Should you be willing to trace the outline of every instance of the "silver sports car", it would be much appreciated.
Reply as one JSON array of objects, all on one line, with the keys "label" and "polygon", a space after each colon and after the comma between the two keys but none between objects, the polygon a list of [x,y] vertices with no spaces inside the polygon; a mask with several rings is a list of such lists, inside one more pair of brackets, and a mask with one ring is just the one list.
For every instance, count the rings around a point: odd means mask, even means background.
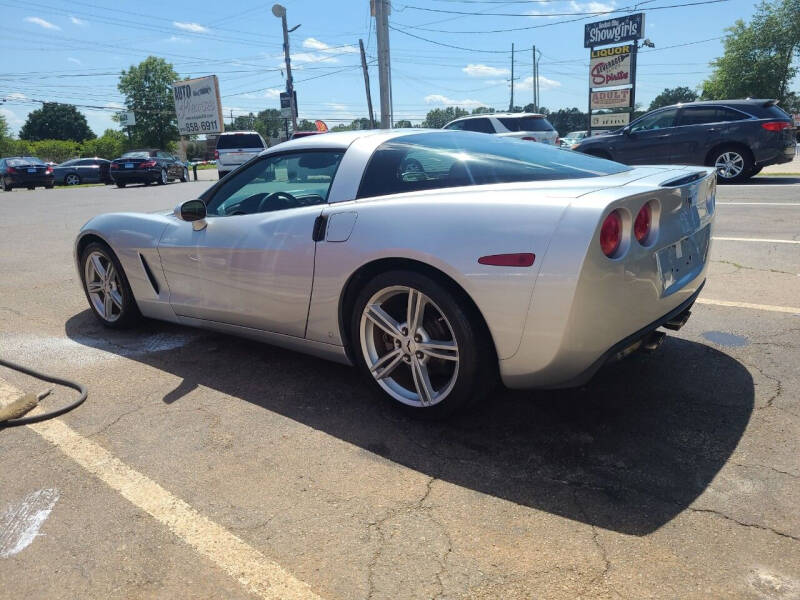
[{"label": "silver sports car", "polygon": [[212,186],[199,198],[159,214],[118,213],[95,216],[80,230],[75,248],[78,269],[90,307],[101,322],[110,327],[130,326],[141,316],[242,335],[362,368],[372,385],[415,414],[439,417],[486,395],[497,375],[510,388],[557,387],[583,384],[605,363],[642,347],[653,349],[664,335],[657,328],[679,329],[704,284],[714,211],[716,183],[712,168],[657,166],[636,168],[544,145],[469,132],[402,129],[390,131],[355,131],[312,136],[271,147]]}]

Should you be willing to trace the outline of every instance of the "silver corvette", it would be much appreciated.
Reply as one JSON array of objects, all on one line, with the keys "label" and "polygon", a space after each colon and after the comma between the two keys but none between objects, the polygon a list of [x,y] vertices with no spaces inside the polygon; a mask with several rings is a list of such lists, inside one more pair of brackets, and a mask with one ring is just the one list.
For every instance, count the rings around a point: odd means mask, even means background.
[{"label": "silver corvette", "polygon": [[212,186],[200,197],[161,214],[116,213],[96,216],[80,230],[75,247],[77,266],[90,307],[100,321],[110,327],[128,327],[142,316],[242,335],[362,368],[372,385],[415,414],[439,417],[486,395],[497,376],[510,388],[561,387],[585,383],[604,364],[642,347],[654,348],[663,336],[658,327],[679,329],[704,284],[714,211],[716,184],[713,168],[667,166],[636,168],[548,146],[475,133],[408,130],[327,133],[273,146]]}]

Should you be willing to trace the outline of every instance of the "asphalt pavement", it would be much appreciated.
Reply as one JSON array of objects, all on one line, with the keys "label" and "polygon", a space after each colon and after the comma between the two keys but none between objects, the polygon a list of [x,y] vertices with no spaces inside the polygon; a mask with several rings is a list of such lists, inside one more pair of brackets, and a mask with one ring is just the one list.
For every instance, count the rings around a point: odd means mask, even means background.
[{"label": "asphalt pavement", "polygon": [[[412,422],[367,391],[353,369],[247,340],[155,322],[132,331],[112,332],[99,326],[88,310],[71,254],[75,233],[88,218],[107,211],[150,211],[171,208],[207,189],[208,181],[120,189],[104,187],[0,193],[0,356],[85,382],[91,390],[87,404],[49,424],[0,430],[0,598],[278,598],[373,599],[487,598],[740,598],[790,600],[800,595],[800,178],[758,177],[750,184],[720,187],[708,282],[686,328],[670,334],[660,350],[606,367],[582,389],[544,392],[498,391],[486,405],[446,423]],[[38,391],[48,386],[0,367],[0,401],[18,389]],[[71,394],[59,388],[44,405],[63,403]]]}]

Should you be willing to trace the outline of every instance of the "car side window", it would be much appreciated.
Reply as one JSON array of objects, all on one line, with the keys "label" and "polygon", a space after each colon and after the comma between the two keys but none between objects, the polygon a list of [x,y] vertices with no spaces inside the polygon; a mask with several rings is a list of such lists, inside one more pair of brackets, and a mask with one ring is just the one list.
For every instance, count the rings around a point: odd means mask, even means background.
[{"label": "car side window", "polygon": [[719,116],[718,120],[722,122],[727,122],[743,120],[748,119],[748,115],[738,111],[724,107],[720,107],[716,109],[718,110]]},{"label": "car side window", "polygon": [[157,153],[157,157],[159,158],[172,160],[173,158],[169,153],[162,151],[158,151]]},{"label": "car side window", "polygon": [[491,122],[488,118],[477,118],[475,119],[470,119],[463,121],[464,125],[463,129],[467,131],[495,134],[495,129]]},{"label": "car side window", "polygon": [[228,216],[269,212],[326,203],[331,184],[344,152],[338,149],[267,156],[255,161],[226,180],[213,194],[207,205],[207,214],[211,216]]},{"label": "car side window", "polygon": [[710,123],[716,123],[721,120],[718,108],[711,106],[697,106],[693,107],[687,107],[683,108],[679,121],[679,125],[683,126],[707,124]]},{"label": "car side window", "polygon": [[85,160],[76,161],[73,163],[77,166],[93,166],[97,163],[92,159],[83,159]]},{"label": "car side window", "polygon": [[445,126],[445,129],[452,130],[463,130],[464,128],[465,121],[456,121]]},{"label": "car side window", "polygon": [[632,124],[630,131],[633,132],[657,130],[672,127],[674,126],[677,109],[668,109],[659,112],[644,116]]}]

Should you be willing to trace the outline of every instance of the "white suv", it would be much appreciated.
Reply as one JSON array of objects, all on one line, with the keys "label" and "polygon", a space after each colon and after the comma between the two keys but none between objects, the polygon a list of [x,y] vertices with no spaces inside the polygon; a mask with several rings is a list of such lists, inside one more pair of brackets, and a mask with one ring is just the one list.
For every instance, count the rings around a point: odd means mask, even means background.
[{"label": "white suv", "polygon": [[222,132],[217,139],[215,157],[217,161],[218,173],[220,178],[262,152],[268,147],[260,133],[254,131]]},{"label": "white suv", "polygon": [[471,131],[494,134],[506,137],[510,137],[553,145],[558,145],[558,133],[549,122],[544,115],[536,113],[493,113],[466,116],[452,121],[445,125],[443,129]]}]

